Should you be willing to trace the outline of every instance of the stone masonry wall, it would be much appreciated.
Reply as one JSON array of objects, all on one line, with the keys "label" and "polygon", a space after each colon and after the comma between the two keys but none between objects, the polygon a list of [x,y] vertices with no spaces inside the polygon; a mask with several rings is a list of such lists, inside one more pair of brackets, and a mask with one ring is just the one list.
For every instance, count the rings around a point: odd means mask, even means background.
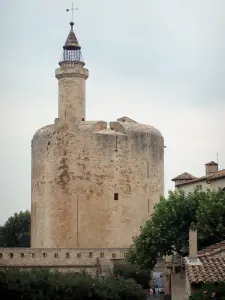
[{"label": "stone masonry wall", "polygon": [[[70,119],[56,120],[56,124],[45,127],[36,133],[32,142],[32,248],[128,248],[132,242],[132,237],[138,234],[140,226],[150,217],[154,205],[163,193],[164,179],[163,173],[164,141],[159,131],[150,126],[139,124],[128,118],[124,117],[115,122],[110,122],[110,128],[107,128],[106,122],[82,122],[76,127]],[[115,200],[117,192],[118,200]]]},{"label": "stone masonry wall", "polygon": [[79,272],[86,269],[90,274],[95,275],[97,266],[96,265],[98,257],[102,270],[109,271],[115,261],[125,260],[127,249],[44,249],[20,248],[0,248],[0,267],[9,266],[23,268],[46,267],[57,270],[64,271],[74,271]]},{"label": "stone masonry wall", "polygon": [[58,80],[58,117],[62,119],[67,118],[74,118],[75,122],[78,123],[85,119],[85,81],[88,77],[88,69],[83,68],[83,64],[79,63],[67,62],[60,62],[61,67],[56,70],[56,77]]},{"label": "stone masonry wall", "polygon": [[111,122],[109,128],[105,121],[85,121],[85,82],[88,77],[88,70],[84,68],[84,63],[63,61],[56,71],[59,87],[59,118],[55,120],[55,124],[47,126],[37,131],[32,140],[32,198],[31,221],[31,248],[128,248],[132,242],[132,237],[138,234],[140,226],[150,217],[154,205],[163,194],[164,182],[164,142],[161,134],[155,127],[140,124],[126,117],[120,118],[115,122]]}]

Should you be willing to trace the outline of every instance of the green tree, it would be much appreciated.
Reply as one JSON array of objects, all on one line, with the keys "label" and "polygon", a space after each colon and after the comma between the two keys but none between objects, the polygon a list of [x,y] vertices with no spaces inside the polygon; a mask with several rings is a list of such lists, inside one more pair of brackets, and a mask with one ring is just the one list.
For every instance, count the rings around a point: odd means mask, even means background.
[{"label": "green tree", "polygon": [[0,247],[30,247],[30,230],[31,216],[29,211],[22,212],[22,210],[20,213],[16,213],[11,217],[8,219],[4,225],[0,227]]},{"label": "green tree", "polygon": [[149,283],[151,278],[150,274],[150,270],[142,269],[141,270],[140,266],[127,263],[118,263],[114,265],[113,270],[114,275],[119,275],[126,279],[133,279],[137,284],[141,285],[143,289],[148,289],[149,287]]},{"label": "green tree", "polygon": [[11,299],[42,300],[54,299],[75,300],[83,300],[87,299],[100,300],[143,300],[147,298],[141,287],[134,280],[121,278],[107,278],[103,280],[98,278],[94,278],[85,272],[78,274],[70,272],[63,273],[58,271],[54,272],[48,269],[42,269],[22,270],[10,268],[0,270],[0,285],[1,295],[5,295],[4,299]]},{"label": "green tree", "polygon": [[196,189],[193,193],[185,193],[181,191],[170,192],[167,199],[163,197],[160,200],[155,206],[151,219],[146,222],[144,226],[140,228],[140,235],[133,238],[133,244],[130,248],[128,255],[128,260],[133,263],[136,263],[144,267],[153,268],[156,263],[158,255],[170,255],[175,250],[179,255],[184,256],[188,254],[188,240],[190,225],[194,223],[198,231],[198,244],[199,250],[214,243],[221,241],[225,238],[225,193],[221,190],[208,191],[204,192]]}]

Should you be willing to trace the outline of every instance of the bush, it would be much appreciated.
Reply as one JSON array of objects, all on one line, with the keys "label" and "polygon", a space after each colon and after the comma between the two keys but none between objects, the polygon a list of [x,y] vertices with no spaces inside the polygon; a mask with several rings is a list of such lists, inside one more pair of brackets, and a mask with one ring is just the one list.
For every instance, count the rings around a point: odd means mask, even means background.
[{"label": "bush", "polygon": [[146,298],[140,286],[130,279],[128,280],[121,278],[114,278],[102,279],[94,278],[85,273],[63,273],[56,271],[53,272],[48,269],[36,269],[28,270],[6,269],[0,271],[0,283],[1,299],[6,299],[15,300],[19,299],[28,300],[44,300],[53,299],[57,300],[61,299],[66,300],[84,300],[88,299],[103,300],[141,300]]},{"label": "bush", "polygon": [[126,279],[133,279],[137,284],[141,285],[143,289],[149,289],[149,283],[151,278],[150,275],[150,271],[145,269],[141,269],[138,265],[126,264],[121,264],[117,263],[119,264],[115,264],[114,269],[113,268],[114,275],[119,275]]},{"label": "bush", "polygon": [[198,291],[192,293],[192,294],[189,298],[189,300],[206,300],[210,299],[221,300],[225,300],[225,283],[220,283],[216,285],[214,284],[206,284],[201,287]]}]

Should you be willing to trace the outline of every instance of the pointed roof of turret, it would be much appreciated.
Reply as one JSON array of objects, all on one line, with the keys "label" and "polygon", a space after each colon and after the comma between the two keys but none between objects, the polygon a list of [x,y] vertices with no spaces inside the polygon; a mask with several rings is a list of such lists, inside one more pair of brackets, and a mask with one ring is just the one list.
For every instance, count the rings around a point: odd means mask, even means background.
[{"label": "pointed roof of turret", "polygon": [[81,51],[81,47],[75,34],[73,29],[74,23],[75,22],[70,22],[70,24],[71,28],[65,43],[63,47],[63,52],[61,60],[59,64],[61,65],[61,63],[66,62],[80,63],[84,66],[85,64],[83,60],[82,54]]},{"label": "pointed roof of turret", "polygon": [[63,49],[68,50],[80,50],[81,48],[81,46],[79,44],[76,36],[73,29],[74,23],[75,22],[70,22],[70,24],[71,28],[68,36],[64,46],[63,45]]}]

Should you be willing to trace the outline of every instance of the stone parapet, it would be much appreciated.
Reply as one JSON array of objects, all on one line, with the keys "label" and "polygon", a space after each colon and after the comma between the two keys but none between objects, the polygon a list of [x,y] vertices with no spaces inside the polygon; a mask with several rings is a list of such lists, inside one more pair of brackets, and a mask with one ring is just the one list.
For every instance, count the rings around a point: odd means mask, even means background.
[{"label": "stone parapet", "polygon": [[0,248],[0,266],[28,267],[74,267],[87,268],[96,266],[96,259],[99,258],[100,264],[103,265],[110,265],[111,262],[119,260],[124,260],[126,256],[128,249],[52,249],[18,248]]}]

